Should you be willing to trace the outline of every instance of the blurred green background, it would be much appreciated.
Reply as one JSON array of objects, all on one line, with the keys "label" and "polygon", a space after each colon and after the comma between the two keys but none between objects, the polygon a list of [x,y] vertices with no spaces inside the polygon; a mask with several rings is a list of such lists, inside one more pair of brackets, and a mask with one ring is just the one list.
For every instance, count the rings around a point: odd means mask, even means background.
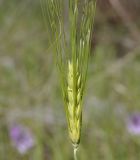
[{"label": "blurred green background", "polygon": [[[72,146],[67,134],[67,128],[61,95],[61,91],[57,73],[57,69],[55,63],[52,51],[48,49],[48,37],[42,14],[41,8],[39,0],[0,0],[0,160],[73,160]],[[98,0],[93,36],[92,45],[92,51],[90,56],[88,74],[87,86],[83,109],[83,122],[81,144],[78,153],[79,160],[140,160],[140,155],[139,149],[140,147],[140,135],[134,135],[129,133],[127,126],[127,119],[131,114],[140,112],[140,17],[140,0]],[[34,145],[25,154],[21,154],[13,143],[10,134],[10,129],[15,123],[28,129],[32,135],[34,140]]]}]

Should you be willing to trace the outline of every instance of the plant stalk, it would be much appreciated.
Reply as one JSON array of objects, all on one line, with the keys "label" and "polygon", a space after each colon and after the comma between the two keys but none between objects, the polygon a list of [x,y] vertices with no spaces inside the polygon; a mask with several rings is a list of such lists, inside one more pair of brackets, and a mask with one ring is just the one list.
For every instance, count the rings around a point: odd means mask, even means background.
[{"label": "plant stalk", "polygon": [[78,160],[77,156],[77,152],[78,148],[74,147],[74,160]]}]

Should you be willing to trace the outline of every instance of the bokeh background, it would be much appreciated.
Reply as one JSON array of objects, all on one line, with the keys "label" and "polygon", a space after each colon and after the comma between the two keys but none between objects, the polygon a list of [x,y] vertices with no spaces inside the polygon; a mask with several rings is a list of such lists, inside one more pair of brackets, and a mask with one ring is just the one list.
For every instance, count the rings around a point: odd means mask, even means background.
[{"label": "bokeh background", "polygon": [[[48,49],[48,37],[45,24],[43,19],[40,2],[39,0],[0,0],[0,160],[73,160],[73,154],[72,147],[67,132],[67,128],[61,95],[60,85],[56,67],[52,51]],[[98,0],[92,43],[92,49],[89,62],[88,76],[86,94],[83,107],[83,122],[81,144],[78,153],[79,160],[139,160],[140,158],[140,62],[140,0]]]}]

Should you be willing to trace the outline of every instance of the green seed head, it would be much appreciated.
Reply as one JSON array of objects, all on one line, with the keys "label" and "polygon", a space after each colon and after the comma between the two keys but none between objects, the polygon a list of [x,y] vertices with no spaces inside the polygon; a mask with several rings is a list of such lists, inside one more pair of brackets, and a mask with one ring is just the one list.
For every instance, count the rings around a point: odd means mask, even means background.
[{"label": "green seed head", "polygon": [[[68,20],[69,28],[65,23],[65,19],[62,14],[66,12],[63,6],[65,6],[65,0],[42,0],[42,8],[43,12],[48,12],[43,14],[43,15],[47,17],[48,31],[50,35],[50,45],[54,52],[57,64],[59,71],[60,78],[64,103],[64,108],[65,108],[68,125],[69,135],[72,142],[75,148],[77,148],[80,141],[81,128],[82,120],[82,102],[86,80],[87,74],[88,62],[89,52],[90,54],[91,35],[93,26],[96,4],[96,0],[87,0],[83,1],[75,0],[68,0],[69,4],[68,11]],[[45,10],[44,6],[48,7]]]},{"label": "green seed head", "polygon": [[76,68],[72,68],[74,67],[73,62],[68,61],[68,69],[67,84],[68,84],[67,88],[67,92],[68,98],[67,96],[68,102],[67,100],[68,112],[68,121],[69,135],[71,140],[74,145],[78,145],[80,141],[81,123],[82,116],[81,107],[81,77],[79,72],[78,61],[76,65],[75,64]]}]

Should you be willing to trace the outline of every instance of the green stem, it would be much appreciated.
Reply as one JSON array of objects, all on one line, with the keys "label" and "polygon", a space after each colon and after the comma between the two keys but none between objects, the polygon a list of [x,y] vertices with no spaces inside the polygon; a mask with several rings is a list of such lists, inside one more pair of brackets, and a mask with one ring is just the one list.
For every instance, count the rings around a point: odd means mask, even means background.
[{"label": "green stem", "polygon": [[74,160],[78,160],[77,157],[77,150],[79,149],[74,147]]}]

